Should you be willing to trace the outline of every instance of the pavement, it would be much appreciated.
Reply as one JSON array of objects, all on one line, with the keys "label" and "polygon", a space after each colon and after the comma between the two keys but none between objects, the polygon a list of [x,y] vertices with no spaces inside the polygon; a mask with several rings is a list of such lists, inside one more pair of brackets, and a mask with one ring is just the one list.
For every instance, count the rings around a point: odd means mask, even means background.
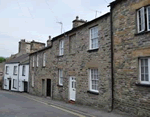
[{"label": "pavement", "polygon": [[40,97],[32,95],[25,93],[12,92],[8,91],[0,90],[0,117],[126,117],[128,116],[118,114],[114,112],[111,112],[109,113],[106,111],[95,109],[94,109],[90,107],[80,105],[67,103],[62,101],[56,101],[49,98]]}]

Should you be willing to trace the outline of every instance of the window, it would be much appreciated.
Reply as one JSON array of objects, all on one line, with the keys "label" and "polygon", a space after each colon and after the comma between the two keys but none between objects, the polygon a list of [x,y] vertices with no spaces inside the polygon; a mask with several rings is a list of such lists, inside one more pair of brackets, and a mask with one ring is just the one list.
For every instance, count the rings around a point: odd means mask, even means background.
[{"label": "window", "polygon": [[137,23],[138,33],[145,31],[150,31],[150,6],[146,7],[144,7],[140,8],[137,12]]},{"label": "window", "polygon": [[37,66],[38,68],[39,57],[37,54]]},{"label": "window", "polygon": [[90,49],[97,49],[98,47],[98,26],[96,26],[90,29]]},{"label": "window", "polygon": [[64,53],[64,40],[60,40],[59,47],[59,55],[63,55]]},{"label": "window", "polygon": [[25,64],[22,68],[22,76],[25,76]]},{"label": "window", "polygon": [[17,84],[17,80],[15,79],[13,79],[13,88],[15,88],[16,90]]},{"label": "window", "polygon": [[32,87],[34,87],[34,75],[32,75]]},{"label": "window", "polygon": [[90,85],[90,91],[99,92],[98,89],[98,69],[90,69],[90,79],[89,77],[90,83],[89,82]]},{"label": "window", "polygon": [[34,59],[34,55],[33,57],[33,68],[34,66],[35,60]]},{"label": "window", "polygon": [[139,78],[140,76],[140,82],[144,84],[150,84],[150,58],[141,58],[139,61],[139,66],[140,64],[139,68],[140,70],[139,74],[140,72]]},{"label": "window", "polygon": [[6,66],[6,74],[8,74],[9,70],[9,66]]},{"label": "window", "polygon": [[63,85],[63,70],[61,69],[59,69],[59,85]]},{"label": "window", "polygon": [[46,62],[46,53],[43,53],[43,66],[45,66]]},{"label": "window", "polygon": [[17,75],[17,66],[14,66],[14,75]]},{"label": "window", "polygon": [[147,23],[148,31],[150,31],[150,6],[148,7],[147,8]]}]

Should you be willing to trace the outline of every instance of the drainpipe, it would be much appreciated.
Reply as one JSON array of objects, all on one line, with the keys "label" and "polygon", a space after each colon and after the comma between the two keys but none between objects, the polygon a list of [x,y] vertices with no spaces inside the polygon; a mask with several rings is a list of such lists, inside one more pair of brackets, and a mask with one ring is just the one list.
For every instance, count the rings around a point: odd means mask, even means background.
[{"label": "drainpipe", "polygon": [[18,92],[19,90],[19,72],[20,64],[18,64]]},{"label": "drainpipe", "polygon": [[110,25],[111,37],[111,74],[112,78],[111,79],[111,84],[112,82],[111,86],[112,90],[111,88],[112,94],[111,94],[112,96],[111,99],[112,97],[111,102],[111,111],[113,111],[114,103],[114,69],[113,68],[114,64],[113,66],[114,58],[113,60],[114,55],[113,48],[113,25],[112,12],[112,6],[110,6],[110,23],[111,27]]}]

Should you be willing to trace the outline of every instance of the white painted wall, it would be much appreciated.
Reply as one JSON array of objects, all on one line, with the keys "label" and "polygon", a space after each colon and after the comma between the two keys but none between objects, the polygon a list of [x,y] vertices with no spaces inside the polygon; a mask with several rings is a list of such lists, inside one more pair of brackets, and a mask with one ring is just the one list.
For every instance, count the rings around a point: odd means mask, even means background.
[{"label": "white painted wall", "polygon": [[[6,83],[4,82],[4,89],[9,90],[9,81],[8,79],[10,76],[11,80],[11,90],[16,91],[18,91],[18,72],[19,68],[18,67],[19,63],[15,63],[11,64],[5,64],[4,78],[5,81],[6,78]],[[14,73],[14,66],[17,66],[17,75],[14,75],[13,71]],[[13,87],[13,79],[15,79],[16,80],[15,87]],[[9,67],[8,72],[8,74],[6,74],[6,66],[8,66]]]},{"label": "white painted wall", "polygon": [[[29,65],[20,65],[19,68],[19,90],[20,92],[24,91],[24,82],[22,81],[27,81],[28,83],[29,73]],[[23,70],[23,66],[25,66],[25,76],[22,75]],[[29,86],[29,85],[28,84],[28,86]],[[29,88],[28,89],[29,91]]]}]

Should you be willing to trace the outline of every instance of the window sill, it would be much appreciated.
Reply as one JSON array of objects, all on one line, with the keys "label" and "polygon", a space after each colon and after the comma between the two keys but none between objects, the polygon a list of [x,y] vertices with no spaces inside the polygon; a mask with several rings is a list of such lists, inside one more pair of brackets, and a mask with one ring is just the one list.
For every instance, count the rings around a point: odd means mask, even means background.
[{"label": "window sill", "polygon": [[18,89],[14,87],[12,87],[15,89]]},{"label": "window sill", "polygon": [[150,33],[150,31],[142,31],[144,32],[136,33],[135,36],[136,36],[145,34]]},{"label": "window sill", "polygon": [[63,85],[58,84],[57,86],[59,87],[63,87]]},{"label": "window sill", "polygon": [[87,93],[98,95],[99,95],[99,92],[96,92],[88,90]]},{"label": "window sill", "polygon": [[58,57],[63,57],[65,55],[59,55],[56,57],[60,58]]},{"label": "window sill", "polygon": [[12,75],[16,75],[18,74],[14,74]]},{"label": "window sill", "polygon": [[42,66],[42,68],[45,68],[47,66]]},{"label": "window sill", "polygon": [[93,52],[98,51],[99,48],[95,48],[97,49],[90,49],[86,51],[88,52]]},{"label": "window sill", "polygon": [[136,86],[149,87],[150,87],[150,84],[147,84],[135,83]]}]

